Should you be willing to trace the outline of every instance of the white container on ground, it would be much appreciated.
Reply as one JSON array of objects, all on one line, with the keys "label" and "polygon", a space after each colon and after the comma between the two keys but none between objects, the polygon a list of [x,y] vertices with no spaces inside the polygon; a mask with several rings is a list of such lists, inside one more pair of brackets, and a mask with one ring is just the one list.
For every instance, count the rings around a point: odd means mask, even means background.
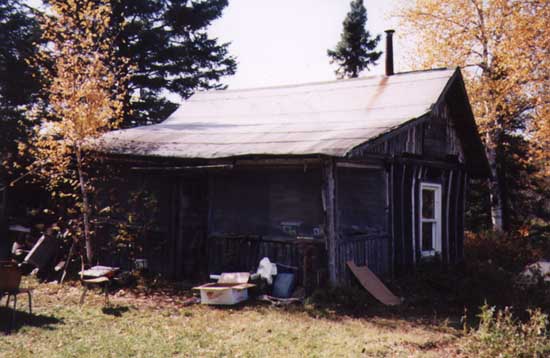
[{"label": "white container on ground", "polygon": [[209,283],[193,288],[200,291],[201,299],[201,304],[218,305],[234,305],[248,299],[248,288],[254,287],[254,284],[249,284],[248,282],[250,274],[246,272],[242,273],[222,273],[217,283]]}]

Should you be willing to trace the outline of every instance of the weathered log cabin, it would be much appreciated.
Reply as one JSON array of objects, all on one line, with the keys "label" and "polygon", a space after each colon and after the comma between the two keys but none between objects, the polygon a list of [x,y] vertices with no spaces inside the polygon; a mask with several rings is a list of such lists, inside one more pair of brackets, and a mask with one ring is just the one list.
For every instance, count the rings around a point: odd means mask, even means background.
[{"label": "weathered log cabin", "polygon": [[310,287],[326,280],[334,284],[347,284],[351,278],[345,263],[353,259],[357,265],[367,265],[380,276],[387,276],[409,270],[421,261],[436,257],[445,265],[462,259],[465,201],[469,178],[488,176],[488,164],[469,103],[460,69],[443,69],[393,74],[391,67],[386,75],[308,84],[246,90],[230,90],[196,93],[163,123],[108,133],[103,139],[103,147],[114,161],[128,167],[128,181],[144,183],[157,193],[159,205],[159,233],[148,238],[145,253],[152,269],[174,279],[197,278],[197,274],[253,270],[265,255],[275,262],[299,268],[300,279]]}]

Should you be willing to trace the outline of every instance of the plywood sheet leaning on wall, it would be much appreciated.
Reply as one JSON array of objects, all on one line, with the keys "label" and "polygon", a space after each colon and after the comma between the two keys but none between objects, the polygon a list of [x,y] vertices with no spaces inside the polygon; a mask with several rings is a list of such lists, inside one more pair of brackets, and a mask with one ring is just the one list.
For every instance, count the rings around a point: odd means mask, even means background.
[{"label": "plywood sheet leaning on wall", "polygon": [[367,266],[358,266],[352,261],[348,261],[347,264],[351,271],[359,281],[363,287],[379,301],[386,305],[398,305],[402,302],[400,298],[394,295],[381,281]]}]

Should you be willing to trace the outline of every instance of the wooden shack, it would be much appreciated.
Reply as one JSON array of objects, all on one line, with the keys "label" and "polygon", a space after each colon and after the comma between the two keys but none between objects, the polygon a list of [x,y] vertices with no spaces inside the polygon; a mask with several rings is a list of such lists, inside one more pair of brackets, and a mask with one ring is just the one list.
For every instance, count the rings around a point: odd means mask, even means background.
[{"label": "wooden shack", "polygon": [[351,279],[345,263],[351,259],[358,265],[367,265],[380,276],[387,276],[409,270],[421,261],[437,259],[446,265],[462,260],[465,200],[469,178],[488,176],[488,165],[459,69],[439,69],[309,84],[244,90],[213,91],[195,94],[165,121],[159,124],[111,132],[103,138],[102,145],[113,161],[126,168],[128,182],[149,186],[159,197],[158,232],[149,238],[146,251],[152,269],[174,279],[196,278],[198,273],[252,270],[265,255],[275,262],[298,268],[301,281],[313,286],[327,280],[333,284],[347,284]]}]

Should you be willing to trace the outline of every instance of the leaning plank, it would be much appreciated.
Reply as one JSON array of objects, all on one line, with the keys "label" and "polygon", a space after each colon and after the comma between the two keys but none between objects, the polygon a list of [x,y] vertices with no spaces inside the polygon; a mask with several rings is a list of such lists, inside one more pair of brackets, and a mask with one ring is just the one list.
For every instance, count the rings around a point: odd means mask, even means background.
[{"label": "leaning plank", "polygon": [[401,303],[401,299],[393,294],[380,280],[367,266],[363,266],[359,267],[352,261],[347,261],[347,265],[355,276],[359,281],[363,287],[379,301],[386,305],[398,305]]}]

